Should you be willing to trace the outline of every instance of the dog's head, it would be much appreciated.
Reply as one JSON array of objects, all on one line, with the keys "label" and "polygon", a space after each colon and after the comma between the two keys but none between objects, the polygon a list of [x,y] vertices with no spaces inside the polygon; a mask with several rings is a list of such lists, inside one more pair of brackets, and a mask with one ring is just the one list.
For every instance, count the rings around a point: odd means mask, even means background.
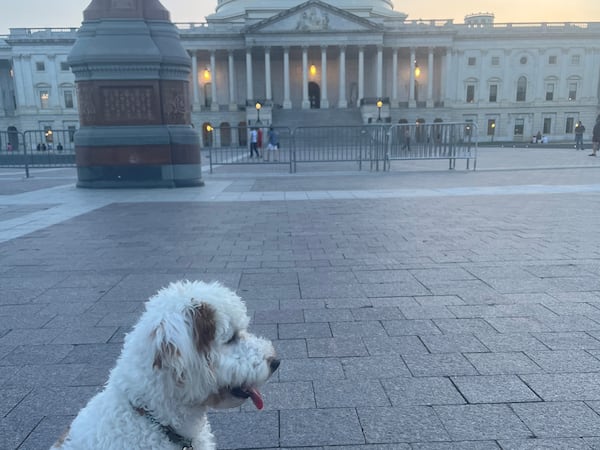
[{"label": "dog's head", "polygon": [[245,305],[234,292],[217,283],[209,284],[198,282],[183,281],[172,284],[161,290],[147,302],[145,312],[133,332],[126,337],[125,348],[134,348],[140,352],[141,363],[151,367],[150,375],[158,378],[165,397],[184,404],[220,408],[240,406],[247,398],[251,399],[257,408],[262,409],[263,402],[258,389],[280,365],[271,342],[247,332],[249,319]]}]

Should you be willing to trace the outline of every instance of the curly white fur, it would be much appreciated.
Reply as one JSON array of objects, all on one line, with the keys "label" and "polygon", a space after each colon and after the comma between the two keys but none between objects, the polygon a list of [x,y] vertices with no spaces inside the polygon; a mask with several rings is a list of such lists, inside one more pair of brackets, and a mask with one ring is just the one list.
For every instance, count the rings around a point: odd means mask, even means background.
[{"label": "curly white fur", "polygon": [[216,448],[206,415],[207,408],[223,408],[240,406],[249,396],[260,409],[263,403],[256,388],[267,380],[279,364],[271,342],[246,331],[249,321],[245,305],[234,292],[217,283],[181,281],[162,289],[146,303],[146,310],[134,328],[125,338],[123,349],[103,391],[91,399],[74,420],[64,436],[51,448],[63,450],[126,450],[139,449],[182,450],[182,445],[171,442],[161,426],[169,427],[181,436],[191,439],[194,450],[207,450]]}]

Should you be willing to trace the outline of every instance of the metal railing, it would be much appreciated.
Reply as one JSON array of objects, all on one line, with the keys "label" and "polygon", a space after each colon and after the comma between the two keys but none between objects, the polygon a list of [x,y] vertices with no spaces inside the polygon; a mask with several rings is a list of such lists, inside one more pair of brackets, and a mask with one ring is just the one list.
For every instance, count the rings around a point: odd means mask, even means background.
[{"label": "metal railing", "polygon": [[466,169],[469,170],[471,159],[473,163],[473,170],[476,170],[477,152],[477,126],[472,122],[396,124],[390,127],[385,156],[385,168],[389,171],[392,160],[449,159],[449,169],[455,169],[457,159],[466,160]]},{"label": "metal railing", "polygon": [[0,166],[10,168],[23,168],[28,178],[30,167],[46,168],[51,167],[75,167],[75,152],[73,140],[74,130],[54,130],[50,133],[46,130],[30,130],[25,132],[11,131],[0,131]]},{"label": "metal railing", "polygon": [[[287,167],[290,173],[296,173],[299,164],[340,163],[353,163],[360,171],[367,162],[370,170],[390,170],[392,161],[407,160],[449,160],[449,169],[455,169],[457,160],[466,160],[466,169],[469,170],[471,160],[475,171],[477,158],[477,126],[471,122],[439,123],[396,124],[380,123],[356,126],[327,126],[290,128],[286,127],[273,127],[278,145],[269,147],[269,128],[261,127],[262,142],[257,146],[258,155],[250,153],[250,135],[252,127],[232,127],[208,128],[202,130],[202,149],[208,158],[211,174],[215,166],[228,165],[271,165],[275,167]],[[0,167],[24,168],[28,177],[30,167],[75,167],[74,130],[32,130],[23,132],[13,131],[0,131]]]},{"label": "metal railing", "polygon": [[347,126],[298,127],[293,132],[293,159],[292,163],[293,172],[297,172],[297,163],[342,162],[353,162],[358,165],[358,169],[362,171],[363,163],[369,162],[372,170],[378,161],[382,160],[385,140],[389,125],[376,124],[378,125]]},{"label": "metal railing", "polygon": [[204,150],[208,150],[210,173],[213,173],[214,166],[225,165],[254,165],[258,164],[285,165],[289,167],[289,171],[292,172],[292,145],[293,137],[290,129],[286,127],[273,127],[279,148],[269,148],[269,127],[258,127],[260,137],[257,147],[258,156],[250,149],[250,134],[253,127],[221,127],[203,131],[203,144]]}]

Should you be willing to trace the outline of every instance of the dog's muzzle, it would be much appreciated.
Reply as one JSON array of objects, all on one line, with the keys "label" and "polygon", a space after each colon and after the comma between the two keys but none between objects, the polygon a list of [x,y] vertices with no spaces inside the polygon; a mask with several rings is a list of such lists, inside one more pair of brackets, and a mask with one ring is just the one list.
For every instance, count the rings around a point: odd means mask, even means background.
[{"label": "dog's muzzle", "polygon": [[[255,387],[240,386],[240,387],[231,388],[230,392],[233,396],[244,399],[251,398],[256,408],[260,410],[264,408],[264,403],[260,391]],[[271,374],[275,372],[278,368],[280,364],[280,359],[272,358],[268,361]]]}]

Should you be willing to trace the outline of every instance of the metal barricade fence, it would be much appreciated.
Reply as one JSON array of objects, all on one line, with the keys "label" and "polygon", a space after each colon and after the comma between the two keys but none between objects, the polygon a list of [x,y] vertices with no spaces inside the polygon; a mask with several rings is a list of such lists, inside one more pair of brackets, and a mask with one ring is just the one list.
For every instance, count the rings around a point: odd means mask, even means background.
[{"label": "metal barricade fence", "polygon": [[466,161],[466,170],[470,169],[470,161],[473,160],[473,170],[476,170],[477,154],[477,125],[471,122],[446,123],[440,122],[436,123],[397,124],[390,127],[385,158],[385,168],[389,171],[392,160],[444,159],[449,159],[449,169],[454,169],[458,158]]},{"label": "metal barricade fence", "polygon": [[248,165],[259,164],[288,165],[291,173],[292,169],[292,134],[290,129],[286,127],[272,127],[274,134],[274,140],[277,144],[276,148],[269,147],[270,127],[259,127],[261,138],[257,150],[260,156],[256,158],[256,153],[251,154],[251,134],[254,127],[221,127],[204,129],[202,133],[202,145],[204,151],[208,150],[208,156],[211,174],[215,165]]},{"label": "metal barricade fence", "polygon": [[73,140],[75,129],[67,130],[29,130],[21,133],[15,130],[4,131],[0,132],[0,166],[8,168],[23,168],[28,178],[30,167],[46,168],[51,167],[75,167],[75,152]]},{"label": "metal barricade fence", "polygon": [[374,163],[379,161],[383,156],[382,150],[387,139],[387,130],[390,126],[378,125],[366,125],[362,126],[331,126],[309,127],[298,127],[293,132],[293,171],[296,172],[298,163],[341,162],[356,162],[360,171],[364,162],[370,161],[372,170]]}]

